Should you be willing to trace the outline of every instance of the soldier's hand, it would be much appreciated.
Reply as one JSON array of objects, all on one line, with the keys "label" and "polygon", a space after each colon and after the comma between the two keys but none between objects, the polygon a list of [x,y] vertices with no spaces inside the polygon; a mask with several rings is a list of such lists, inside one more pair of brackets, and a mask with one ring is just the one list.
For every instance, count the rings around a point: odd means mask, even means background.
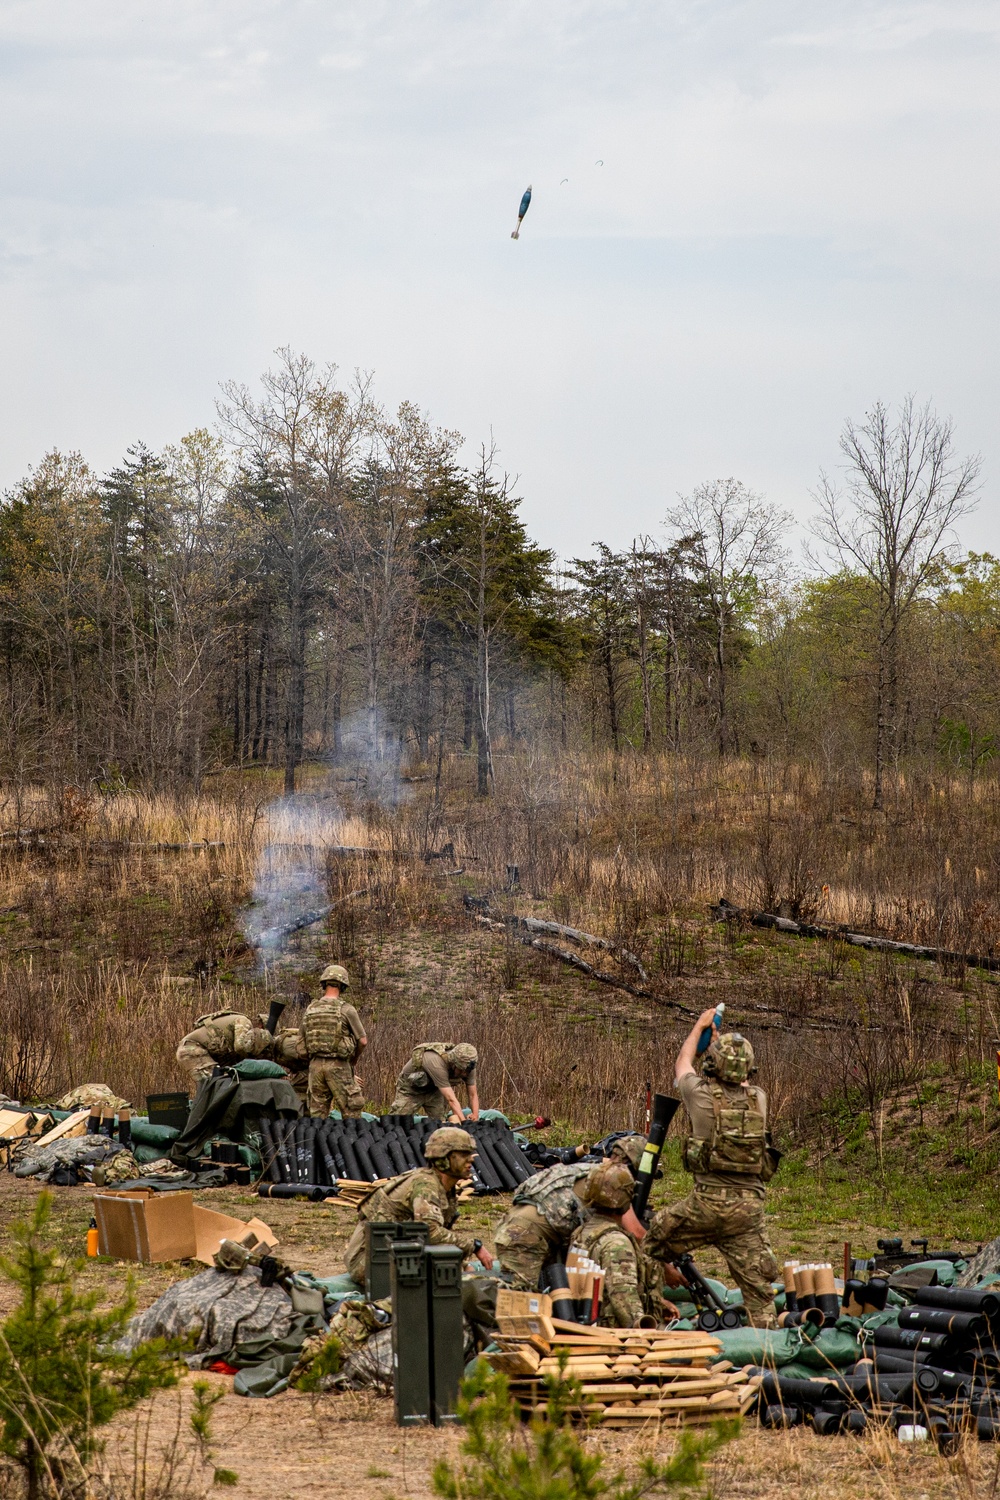
[{"label": "soldier's hand", "polygon": [[464,1116],[453,1111],[449,1117],[449,1123],[460,1125],[464,1125],[465,1121]]},{"label": "soldier's hand", "polygon": [[667,1320],[679,1319],[681,1315],[676,1305],[664,1298],[661,1301],[664,1317]]},{"label": "soldier's hand", "polygon": [[701,1014],[697,1023],[698,1027],[703,1028],[712,1025],[715,1021],[717,1007],[713,1006]]},{"label": "soldier's hand", "polygon": [[487,1271],[492,1270],[494,1263],[494,1258],[491,1252],[483,1246],[476,1253],[477,1258]]},{"label": "soldier's hand", "polygon": [[664,1283],[669,1286],[674,1288],[688,1285],[680,1271],[673,1265],[669,1263],[664,1263],[661,1268]]}]

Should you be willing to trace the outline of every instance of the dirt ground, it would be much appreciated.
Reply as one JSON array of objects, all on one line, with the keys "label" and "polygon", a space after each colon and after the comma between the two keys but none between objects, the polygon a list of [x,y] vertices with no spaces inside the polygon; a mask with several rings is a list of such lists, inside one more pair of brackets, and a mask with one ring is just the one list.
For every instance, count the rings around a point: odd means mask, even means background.
[{"label": "dirt ground", "polygon": [[[208,1374],[205,1378],[226,1392],[214,1416],[215,1462],[239,1475],[233,1500],[297,1500],[308,1495],[318,1500],[422,1500],[432,1494],[432,1467],[442,1457],[459,1458],[460,1430],[400,1429],[394,1425],[391,1400],[363,1393],[314,1396],[289,1391],[269,1400],[251,1401],[233,1395],[229,1377]],[[712,1494],[719,1500],[754,1500],[764,1496],[790,1500],[865,1500],[868,1496],[904,1500],[978,1500],[998,1493],[998,1449],[970,1440],[959,1457],[945,1461],[929,1448],[906,1449],[886,1433],[872,1433],[863,1438],[818,1438],[808,1432],[771,1433],[748,1421],[742,1434],[711,1465]],[[356,1216],[346,1208],[262,1200],[247,1191],[223,1189],[202,1195],[212,1206],[247,1219],[256,1213],[273,1227],[291,1264],[326,1276],[342,1270],[341,1253]],[[190,1376],[177,1391],[162,1393],[141,1411],[124,1415],[112,1428],[105,1461],[119,1475],[133,1466],[137,1437],[147,1453],[147,1495],[160,1459],[190,1402]],[[188,1263],[149,1267],[101,1261],[84,1262],[80,1285],[100,1288],[109,1302],[126,1295],[130,1283],[139,1306],[147,1306],[177,1277],[196,1273],[201,1267]],[[589,1434],[585,1440],[605,1453],[609,1470],[632,1469],[646,1452],[666,1458],[676,1438],[652,1427],[644,1432]],[[82,1254],[91,1210],[90,1188],[54,1189],[53,1230],[66,1254]],[[9,1247],[11,1225],[28,1214],[38,1189],[0,1171],[0,1241]],[[488,1235],[505,1207],[504,1200],[480,1200],[463,1211]],[[169,1489],[171,1500],[193,1500],[202,1490],[179,1472]],[[12,1306],[11,1284],[0,1279],[0,1315]]]}]

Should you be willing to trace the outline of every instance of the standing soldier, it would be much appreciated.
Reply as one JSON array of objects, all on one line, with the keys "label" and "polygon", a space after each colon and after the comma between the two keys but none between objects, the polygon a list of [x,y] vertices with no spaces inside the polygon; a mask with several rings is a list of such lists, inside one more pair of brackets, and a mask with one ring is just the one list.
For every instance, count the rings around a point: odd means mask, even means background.
[{"label": "standing soldier", "polygon": [[636,1181],[625,1162],[610,1159],[593,1167],[585,1180],[577,1185],[576,1191],[588,1210],[582,1225],[574,1235],[573,1245],[599,1265],[605,1274],[599,1321],[602,1326],[636,1328],[645,1315],[662,1322],[665,1315],[678,1317],[677,1309],[662,1297],[653,1265],[641,1252],[637,1239],[622,1225],[622,1217],[631,1205]]},{"label": "standing soldier", "polygon": [[[663,1260],[710,1245],[720,1250],[743,1297],[749,1320],[756,1327],[776,1326],[773,1285],[779,1269],[766,1233],[764,1218],[765,1183],[772,1177],[776,1166],[767,1127],[767,1095],[747,1081],[756,1064],[751,1044],[739,1033],[717,1034],[716,1011],[708,1010],[698,1019],[677,1056],[674,1081],[689,1116],[689,1130],[682,1147],[683,1164],[694,1177],[693,1191],[684,1199],[657,1212],[642,1246],[647,1255]],[[703,1077],[695,1071],[698,1042],[705,1027],[715,1027],[703,1064]]]},{"label": "standing soldier", "polygon": [[476,1254],[487,1271],[492,1269],[493,1259],[479,1239],[454,1229],[459,1213],[456,1191],[459,1183],[471,1176],[471,1164],[477,1152],[476,1141],[466,1130],[445,1126],[431,1133],[423,1148],[428,1165],[393,1178],[373,1190],[359,1206],[359,1222],[346,1248],[345,1259],[347,1270],[357,1284],[363,1287],[365,1279],[365,1221],[419,1222],[428,1224],[427,1243],[458,1245],[466,1259]]},{"label": "standing soldier", "polygon": [[301,1027],[303,1043],[309,1059],[308,1087],[306,1105],[309,1116],[326,1118],[333,1107],[339,1110],[343,1118],[359,1118],[363,1109],[364,1097],[354,1071],[354,1064],[367,1042],[365,1030],[356,1009],[340,997],[349,984],[348,972],[340,965],[330,964],[323,971],[319,979],[324,986],[323,994],[306,1008]]},{"label": "standing soldier", "polygon": [[266,1058],[271,1056],[274,1039],[266,1029],[255,1026],[245,1014],[226,1009],[198,1017],[192,1031],[185,1035],[177,1047],[176,1059],[186,1072],[195,1088],[204,1080],[211,1077],[216,1066],[229,1067],[248,1058]]},{"label": "standing soldier", "polygon": [[[547,1168],[520,1184],[513,1196],[511,1207],[493,1237],[498,1259],[513,1286],[523,1290],[538,1290],[543,1267],[549,1262],[564,1260],[566,1252],[583,1219],[583,1208],[576,1185],[598,1164],[575,1161]],[[645,1144],[645,1137],[627,1135],[614,1143],[608,1161],[626,1165],[631,1176],[637,1169]]]},{"label": "standing soldier", "polygon": [[389,1114],[423,1114],[431,1119],[448,1120],[460,1125],[465,1119],[455,1089],[460,1082],[466,1085],[472,1121],[478,1120],[480,1112],[476,1074],[478,1058],[477,1049],[469,1043],[419,1043],[398,1077],[395,1096]]}]

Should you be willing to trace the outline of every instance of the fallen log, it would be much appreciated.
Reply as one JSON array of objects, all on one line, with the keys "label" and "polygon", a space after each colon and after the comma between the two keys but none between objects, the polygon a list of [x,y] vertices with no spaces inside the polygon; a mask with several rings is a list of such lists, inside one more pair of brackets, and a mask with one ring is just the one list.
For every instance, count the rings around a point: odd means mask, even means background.
[{"label": "fallen log", "polygon": [[284,938],[324,920],[333,910],[351,900],[371,893],[374,887],[356,889],[334,902],[320,908],[310,910],[290,922],[264,930],[253,941],[252,946],[256,948],[273,946]]},{"label": "fallen log", "polygon": [[906,957],[983,969],[990,972],[1000,972],[1000,956],[971,954],[928,946],[905,943],[851,931],[844,926],[825,926],[799,922],[767,912],[735,907],[722,897],[719,902],[709,908],[711,917],[720,921],[744,921],[753,926],[772,929],[790,935],[844,943],[871,951],[891,953]]}]

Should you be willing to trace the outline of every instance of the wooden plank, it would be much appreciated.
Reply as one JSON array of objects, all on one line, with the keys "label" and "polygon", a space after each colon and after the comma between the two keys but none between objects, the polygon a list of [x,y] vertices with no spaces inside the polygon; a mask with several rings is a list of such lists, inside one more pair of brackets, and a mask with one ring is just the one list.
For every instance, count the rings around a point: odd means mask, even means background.
[{"label": "wooden plank", "polygon": [[60,1140],[78,1137],[85,1134],[90,1113],[90,1109],[84,1109],[68,1116],[65,1120],[56,1125],[35,1143],[40,1148]]}]

